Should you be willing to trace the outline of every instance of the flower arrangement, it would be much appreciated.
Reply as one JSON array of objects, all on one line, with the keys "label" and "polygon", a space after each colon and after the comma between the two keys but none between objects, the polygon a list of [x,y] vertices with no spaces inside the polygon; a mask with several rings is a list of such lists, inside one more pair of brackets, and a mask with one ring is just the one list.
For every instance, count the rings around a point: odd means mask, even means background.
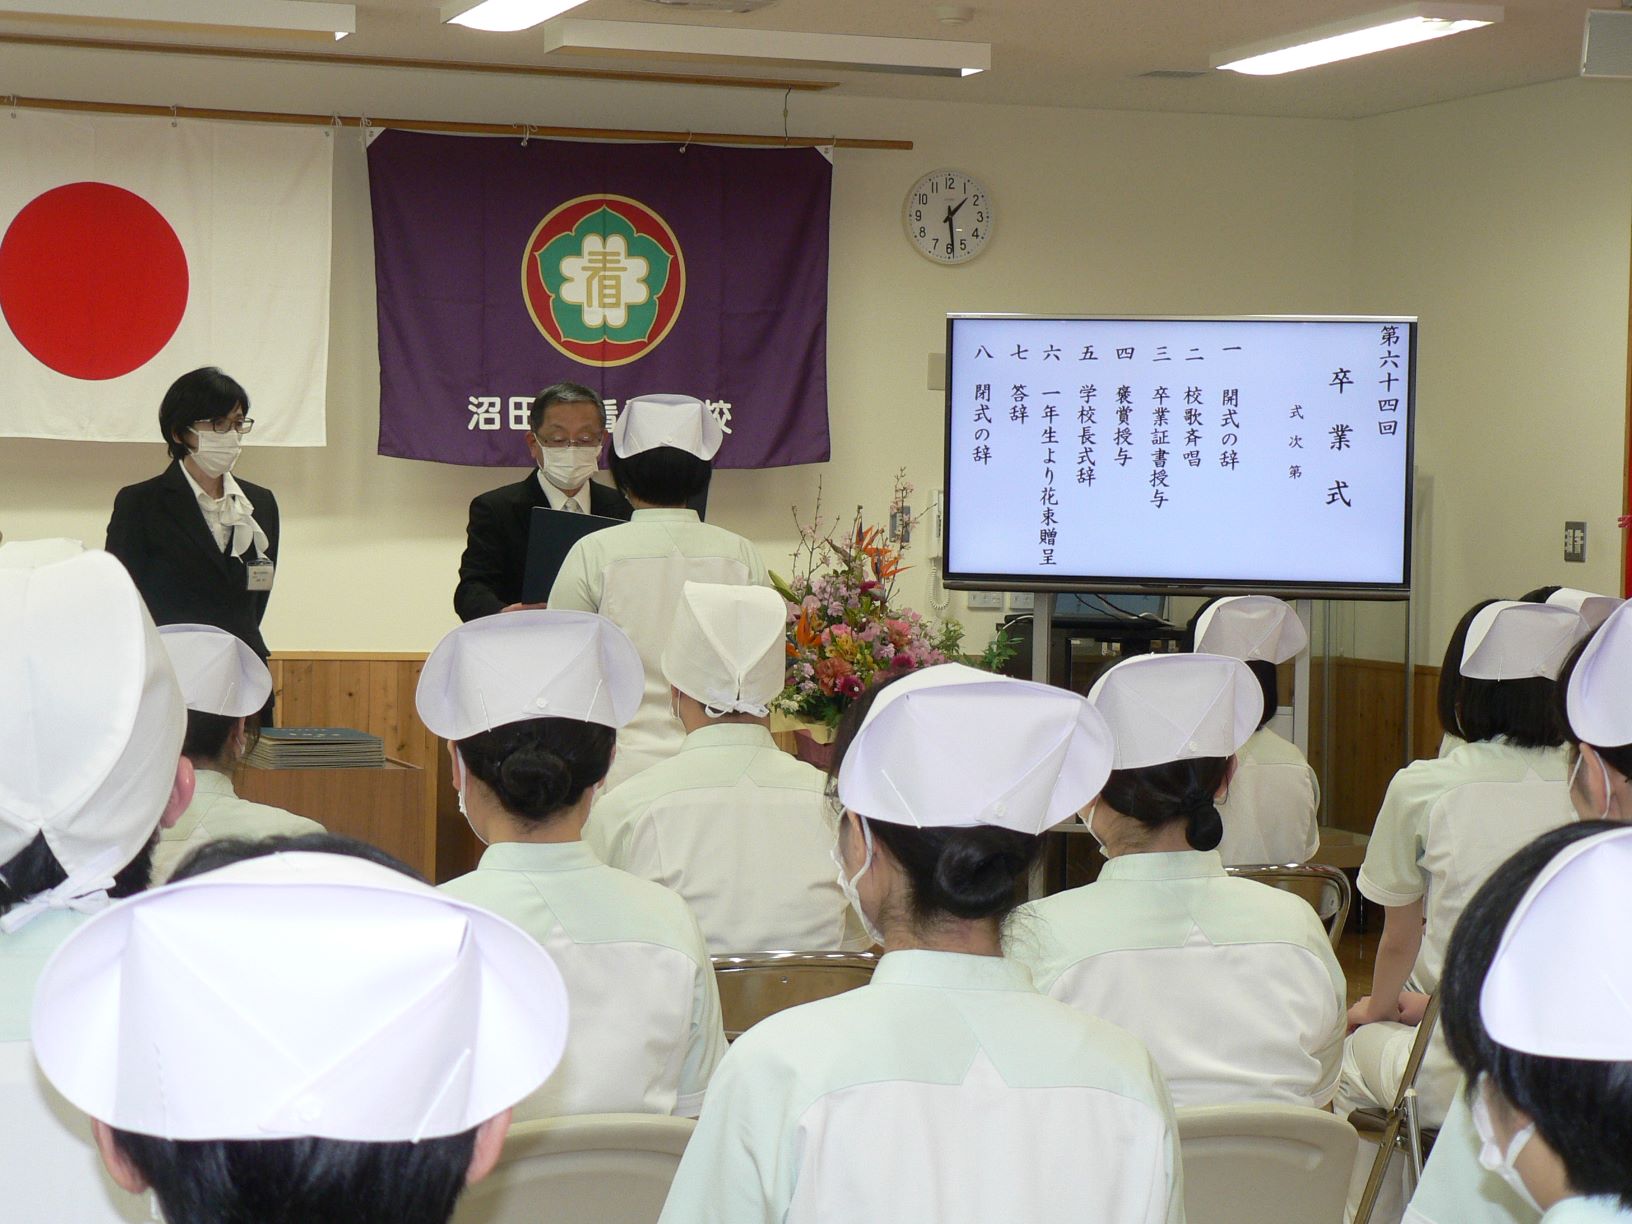
[{"label": "flower arrangement", "polygon": [[771,574],[772,584],[788,604],[788,684],[773,706],[783,713],[832,726],[851,702],[887,676],[944,662],[957,655],[964,629],[954,620],[933,626],[917,612],[894,604],[896,578],[909,567],[901,560],[914,523],[906,502],[914,490],[902,470],[896,474],[890,507],[890,532],[866,523],[860,506],[844,536],[835,538],[835,524],[823,524],[819,491],[812,519],[803,523],[794,509],[799,538],[791,579]]}]

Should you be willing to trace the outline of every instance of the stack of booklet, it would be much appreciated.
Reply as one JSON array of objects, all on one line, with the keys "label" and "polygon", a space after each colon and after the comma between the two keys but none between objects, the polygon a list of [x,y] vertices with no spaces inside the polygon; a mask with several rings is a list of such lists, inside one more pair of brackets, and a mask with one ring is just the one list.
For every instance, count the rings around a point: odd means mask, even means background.
[{"label": "stack of booklet", "polygon": [[379,737],[348,728],[320,727],[276,727],[262,730],[258,742],[245,759],[249,766],[266,769],[378,767],[384,765],[383,741]]}]

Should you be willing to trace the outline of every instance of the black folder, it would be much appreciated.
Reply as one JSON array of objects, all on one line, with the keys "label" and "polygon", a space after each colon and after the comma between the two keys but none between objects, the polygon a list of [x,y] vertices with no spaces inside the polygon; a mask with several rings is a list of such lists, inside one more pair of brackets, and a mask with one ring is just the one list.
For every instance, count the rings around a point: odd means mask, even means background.
[{"label": "black folder", "polygon": [[554,510],[548,507],[534,507],[531,517],[521,598],[524,603],[545,602],[568,553],[577,541],[596,531],[619,525],[622,520],[590,514]]}]

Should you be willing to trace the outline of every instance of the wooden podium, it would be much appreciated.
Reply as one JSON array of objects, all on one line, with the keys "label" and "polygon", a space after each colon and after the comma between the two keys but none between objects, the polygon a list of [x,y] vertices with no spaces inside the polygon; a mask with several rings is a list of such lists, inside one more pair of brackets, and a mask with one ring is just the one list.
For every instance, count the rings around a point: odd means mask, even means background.
[{"label": "wooden podium", "polygon": [[434,882],[436,840],[435,815],[421,768],[390,759],[384,766],[355,768],[264,769],[241,764],[234,773],[233,784],[240,798],[277,807],[322,823],[329,832],[355,838],[389,852]]}]

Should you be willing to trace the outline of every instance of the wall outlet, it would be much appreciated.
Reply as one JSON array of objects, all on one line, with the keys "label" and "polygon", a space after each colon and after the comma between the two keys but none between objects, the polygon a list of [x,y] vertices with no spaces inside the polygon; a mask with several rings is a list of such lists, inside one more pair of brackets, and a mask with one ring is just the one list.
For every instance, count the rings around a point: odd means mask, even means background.
[{"label": "wall outlet", "polygon": [[1003,606],[1003,593],[991,591],[970,591],[966,594],[968,610],[1002,611]]},{"label": "wall outlet", "polygon": [[1586,533],[1587,525],[1585,521],[1566,521],[1564,527],[1564,561],[1585,563],[1586,559]]},{"label": "wall outlet", "polygon": [[1009,594],[1008,601],[1008,611],[1013,612],[1030,612],[1035,610],[1035,594],[1030,592],[1018,592]]}]

